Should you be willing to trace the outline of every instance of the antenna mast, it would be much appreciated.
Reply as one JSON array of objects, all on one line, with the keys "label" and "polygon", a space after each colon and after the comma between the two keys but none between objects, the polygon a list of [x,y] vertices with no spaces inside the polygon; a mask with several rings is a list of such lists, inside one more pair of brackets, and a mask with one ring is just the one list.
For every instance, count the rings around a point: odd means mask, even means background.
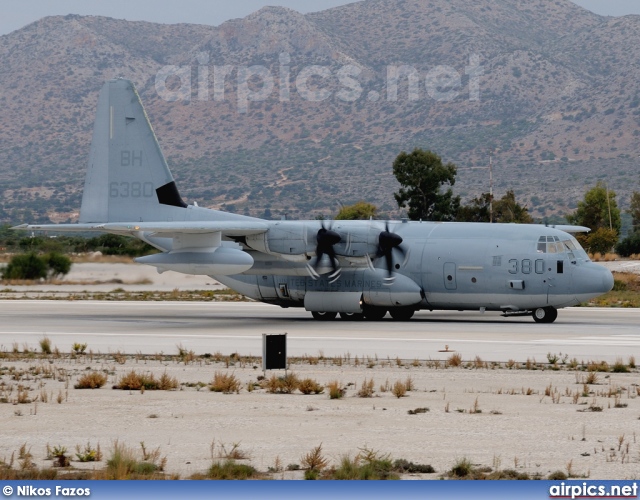
[{"label": "antenna mast", "polygon": [[493,223],[493,185],[492,164],[492,155],[490,155],[489,166],[490,189],[490,202],[489,207],[490,223]]}]

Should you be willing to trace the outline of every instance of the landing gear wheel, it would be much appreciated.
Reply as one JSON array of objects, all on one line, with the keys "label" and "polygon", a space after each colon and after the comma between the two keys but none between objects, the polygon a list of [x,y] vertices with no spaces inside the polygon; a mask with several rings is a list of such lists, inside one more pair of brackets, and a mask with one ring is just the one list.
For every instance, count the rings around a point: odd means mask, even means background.
[{"label": "landing gear wheel", "polygon": [[399,307],[395,308],[390,308],[389,312],[392,318],[396,321],[407,321],[411,319],[415,312],[414,308],[406,307]]},{"label": "landing gear wheel", "polygon": [[364,314],[362,313],[352,313],[340,312],[340,316],[343,321],[360,321],[364,319]]},{"label": "landing gear wheel", "polygon": [[338,313],[334,312],[326,312],[312,311],[312,315],[315,320],[322,321],[331,321],[335,319]]},{"label": "landing gear wheel", "polygon": [[539,308],[534,310],[532,314],[534,321],[538,323],[553,323],[557,318],[558,314],[557,310],[553,307],[546,307],[544,308]]},{"label": "landing gear wheel", "polygon": [[387,310],[381,307],[370,306],[366,306],[363,311],[364,317],[368,320],[373,321],[377,321],[381,320],[386,316]]}]

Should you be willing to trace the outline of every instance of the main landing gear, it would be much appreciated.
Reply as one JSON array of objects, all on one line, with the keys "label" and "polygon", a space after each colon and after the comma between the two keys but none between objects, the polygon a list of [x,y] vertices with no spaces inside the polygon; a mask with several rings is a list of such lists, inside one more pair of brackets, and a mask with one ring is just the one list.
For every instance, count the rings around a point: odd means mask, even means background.
[{"label": "main landing gear", "polygon": [[558,314],[557,310],[553,307],[546,307],[544,308],[538,308],[532,311],[532,316],[535,322],[540,323],[553,323],[557,318]]}]

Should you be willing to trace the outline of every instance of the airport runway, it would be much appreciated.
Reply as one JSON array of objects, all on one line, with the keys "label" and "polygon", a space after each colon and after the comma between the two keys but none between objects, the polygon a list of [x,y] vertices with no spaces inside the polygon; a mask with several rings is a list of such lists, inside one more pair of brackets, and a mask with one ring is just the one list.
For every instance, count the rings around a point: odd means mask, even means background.
[{"label": "airport runway", "polygon": [[68,352],[74,342],[87,343],[94,352],[158,353],[175,354],[179,344],[200,354],[217,352],[261,355],[262,334],[288,333],[288,355],[294,356],[323,354],[329,356],[343,355],[411,359],[445,359],[451,355],[443,351],[447,345],[449,350],[460,352],[465,360],[479,356],[486,361],[525,361],[529,358],[545,363],[548,353],[564,353],[579,361],[627,359],[632,354],[640,361],[640,309],[573,308],[561,310],[557,321],[551,325],[536,324],[530,317],[502,318],[498,313],[452,312],[418,312],[410,322],[395,322],[389,319],[378,322],[319,322],[312,320],[310,314],[300,309],[285,309],[258,303],[128,302],[0,300],[0,350],[11,350],[14,343],[39,348],[38,342],[46,334],[61,351]]}]

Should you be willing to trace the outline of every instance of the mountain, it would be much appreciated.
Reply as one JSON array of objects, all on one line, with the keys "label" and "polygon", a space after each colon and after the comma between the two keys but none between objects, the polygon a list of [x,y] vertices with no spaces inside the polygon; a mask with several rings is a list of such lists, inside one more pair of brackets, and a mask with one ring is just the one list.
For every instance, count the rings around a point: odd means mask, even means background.
[{"label": "mountain", "polygon": [[280,7],[269,7],[217,27],[185,24],[165,25],[89,16],[47,17],[0,38],[0,221],[72,220],[77,217],[98,92],[106,79],[122,76],[135,81],[184,198],[202,205],[256,215],[307,217],[336,213],[338,204],[364,199],[377,204],[386,215],[399,215],[392,193],[399,188],[391,172],[392,161],[401,150],[432,149],[459,167],[455,191],[467,199],[489,189],[487,165],[493,155],[495,192],[498,197],[511,188],[537,218],[564,214],[573,209],[588,188],[603,179],[617,192],[623,208],[640,180],[640,90],[637,85],[640,55],[640,16],[600,17],[566,0],[482,0],[471,3],[461,0],[368,0],[306,15]]}]

